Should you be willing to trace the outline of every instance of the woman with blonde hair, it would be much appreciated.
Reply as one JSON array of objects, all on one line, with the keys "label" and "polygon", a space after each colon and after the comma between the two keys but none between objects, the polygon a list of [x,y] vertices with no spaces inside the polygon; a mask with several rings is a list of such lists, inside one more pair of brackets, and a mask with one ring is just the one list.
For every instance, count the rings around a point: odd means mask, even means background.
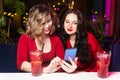
[{"label": "woman with blonde hair", "polygon": [[[30,61],[29,52],[35,50],[42,50],[43,52],[43,72],[48,73],[54,72],[59,70],[60,68],[59,64],[60,66],[61,59],[63,59],[64,55],[64,49],[62,44],[60,40],[57,36],[53,34],[55,31],[55,26],[57,25],[56,18],[57,18],[55,13],[52,10],[52,9],[42,4],[43,5],[35,5],[30,9],[28,17],[28,20],[26,24],[26,33],[21,35],[21,36],[18,43],[17,58],[17,65],[18,69],[22,70],[23,71],[31,72],[31,66]],[[42,46],[43,47],[43,51],[42,48]],[[44,48],[43,46],[44,45]]]}]

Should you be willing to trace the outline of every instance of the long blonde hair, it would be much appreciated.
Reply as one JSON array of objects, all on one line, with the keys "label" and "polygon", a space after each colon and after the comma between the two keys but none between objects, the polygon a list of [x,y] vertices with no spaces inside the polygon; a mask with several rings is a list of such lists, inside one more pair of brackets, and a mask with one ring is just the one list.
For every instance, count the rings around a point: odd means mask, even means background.
[{"label": "long blonde hair", "polygon": [[56,18],[56,14],[55,11],[54,13],[52,9],[42,4],[43,5],[38,4],[36,5],[34,5],[29,11],[28,20],[26,24],[26,28],[27,26],[26,30],[26,34],[32,38],[34,39],[36,37],[41,37],[42,29],[43,31],[43,26],[41,26],[44,21],[46,20],[48,15],[50,14],[50,15],[52,19],[52,25],[51,29],[50,34],[53,34],[55,31],[56,27],[54,26],[58,23],[55,21],[57,17]]}]

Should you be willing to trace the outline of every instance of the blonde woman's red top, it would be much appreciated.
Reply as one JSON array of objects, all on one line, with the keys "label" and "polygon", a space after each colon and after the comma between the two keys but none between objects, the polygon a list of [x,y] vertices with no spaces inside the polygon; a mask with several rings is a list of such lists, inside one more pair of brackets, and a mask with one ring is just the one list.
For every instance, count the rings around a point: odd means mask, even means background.
[{"label": "blonde woman's red top", "polygon": [[[25,34],[22,34],[20,38],[19,39],[17,53],[17,65],[18,69],[20,69],[23,62],[26,61],[30,61],[30,59],[29,52],[35,50],[37,50],[36,43],[35,45],[35,41],[36,40],[32,39]],[[44,53],[43,56],[43,64],[48,65],[53,58],[57,56],[61,58],[62,60],[64,57],[64,50],[61,40],[56,35],[52,35],[50,36],[51,46],[51,51],[47,53]]]}]

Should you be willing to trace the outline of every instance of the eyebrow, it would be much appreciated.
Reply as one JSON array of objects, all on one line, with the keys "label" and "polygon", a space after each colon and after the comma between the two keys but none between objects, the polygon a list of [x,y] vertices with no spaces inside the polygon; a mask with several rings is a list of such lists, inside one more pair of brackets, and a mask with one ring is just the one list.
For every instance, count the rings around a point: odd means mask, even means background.
[{"label": "eyebrow", "polygon": [[[69,21],[71,20],[65,19],[65,21]],[[73,21],[71,22],[79,22],[75,20]]]}]

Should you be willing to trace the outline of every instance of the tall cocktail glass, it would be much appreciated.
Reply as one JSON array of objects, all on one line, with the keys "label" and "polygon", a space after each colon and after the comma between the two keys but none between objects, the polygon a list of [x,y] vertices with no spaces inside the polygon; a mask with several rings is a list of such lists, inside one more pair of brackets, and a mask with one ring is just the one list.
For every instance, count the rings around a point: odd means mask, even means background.
[{"label": "tall cocktail glass", "polygon": [[107,78],[108,76],[108,72],[109,68],[110,60],[111,53],[103,52],[97,52],[97,59],[98,57],[97,66],[97,73],[98,77],[103,78]]},{"label": "tall cocktail glass", "polygon": [[36,51],[31,51],[30,53],[31,67],[31,72],[33,76],[38,76],[42,74],[42,67],[43,55],[42,51],[38,50],[34,50]]}]

